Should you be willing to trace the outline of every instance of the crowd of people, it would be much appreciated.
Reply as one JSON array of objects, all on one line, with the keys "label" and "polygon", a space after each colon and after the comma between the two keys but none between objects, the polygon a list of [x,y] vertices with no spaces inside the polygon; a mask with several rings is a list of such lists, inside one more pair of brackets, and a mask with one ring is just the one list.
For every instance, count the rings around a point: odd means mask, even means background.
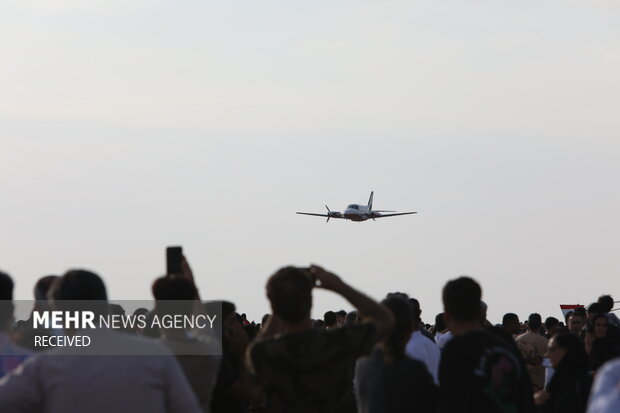
[{"label": "crowd of people", "polygon": [[[266,292],[272,311],[257,323],[249,320],[230,302],[202,302],[189,267],[185,261],[182,272],[158,278],[152,284],[154,309],[138,309],[134,314],[150,317],[178,312],[188,315],[218,309],[221,330],[217,335],[222,351],[216,355],[204,354],[204,332],[176,327],[154,329],[100,329],[92,334],[108,336],[131,348],[139,347],[145,355],[75,355],[62,348],[33,348],[29,321],[15,321],[12,301],[14,283],[10,276],[0,272],[0,413],[35,412],[65,413],[80,412],[176,412],[180,413],[321,412],[399,413],[404,412],[571,412],[606,413],[620,411],[620,322],[613,312],[614,299],[606,294],[588,307],[579,307],[568,313],[563,321],[533,313],[523,323],[515,313],[505,314],[500,325],[488,322],[480,285],[470,277],[460,277],[447,282],[442,292],[444,310],[431,325],[422,323],[419,301],[403,292],[390,293],[379,303],[318,265],[309,268],[283,267],[267,279]],[[53,308],[54,303],[75,300],[106,304],[91,307],[96,314],[124,312],[122,308],[109,304],[104,282],[96,273],[74,269],[61,276],[43,276],[35,286],[35,308]],[[350,312],[328,311],[321,320],[310,319],[313,289],[320,288],[338,293],[356,309]],[[187,304],[170,309],[170,299]],[[79,334],[78,329],[64,334]]]}]

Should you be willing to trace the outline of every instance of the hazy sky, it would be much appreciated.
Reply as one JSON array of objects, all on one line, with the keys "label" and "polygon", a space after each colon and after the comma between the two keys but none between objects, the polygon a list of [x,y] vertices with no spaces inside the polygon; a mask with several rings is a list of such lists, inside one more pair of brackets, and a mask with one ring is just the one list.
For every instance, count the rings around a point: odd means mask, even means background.
[{"label": "hazy sky", "polygon": [[[163,273],[165,245],[184,245],[204,299],[226,298],[256,320],[269,310],[263,287],[268,276],[282,265],[320,263],[377,300],[397,289],[420,299],[427,322],[441,309],[441,289],[446,281],[466,273],[481,282],[491,321],[498,322],[504,312],[560,316],[559,303],[589,303],[605,292],[620,298],[620,191],[620,3],[613,1],[260,1],[214,2],[210,1],[82,0],[46,1],[4,0],[0,5],[0,188],[1,268],[15,277],[17,299],[30,299],[33,284],[40,276],[82,266],[103,275],[112,299],[149,299],[151,281]],[[348,203],[365,203],[373,189],[376,209],[417,210],[420,214],[360,223],[295,215],[295,211],[343,210]],[[326,291],[316,293],[314,317],[329,309],[352,308],[340,298]]]}]

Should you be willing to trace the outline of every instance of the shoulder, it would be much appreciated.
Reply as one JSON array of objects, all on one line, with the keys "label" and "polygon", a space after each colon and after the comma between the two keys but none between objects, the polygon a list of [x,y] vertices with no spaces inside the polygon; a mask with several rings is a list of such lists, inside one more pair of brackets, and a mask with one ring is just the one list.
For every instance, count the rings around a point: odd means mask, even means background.
[{"label": "shoulder", "polygon": [[515,340],[518,341],[522,341],[528,339],[530,337],[530,333],[529,332],[525,332],[525,333],[518,335]]}]

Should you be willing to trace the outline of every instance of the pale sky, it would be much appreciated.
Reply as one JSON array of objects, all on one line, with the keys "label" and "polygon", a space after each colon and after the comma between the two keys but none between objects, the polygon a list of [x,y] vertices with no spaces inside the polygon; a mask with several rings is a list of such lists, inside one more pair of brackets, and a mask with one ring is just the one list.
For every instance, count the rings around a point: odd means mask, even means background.
[{"label": "pale sky", "polygon": [[[0,268],[15,277],[17,299],[29,299],[36,279],[78,267],[90,269],[104,277],[111,299],[149,299],[151,281],[163,273],[165,246],[181,244],[193,266],[203,298],[233,300],[241,311],[258,320],[269,308],[263,289],[268,276],[283,265],[322,264],[377,300],[398,289],[420,300],[427,323],[441,310],[441,289],[447,280],[466,274],[480,281],[493,323],[510,310],[524,319],[531,311],[560,318],[559,304],[589,303],[605,292],[619,299],[620,176],[620,3],[613,1],[266,1],[208,2],[202,1],[90,0],[39,1],[5,0],[0,5],[0,189],[3,195],[0,204]],[[375,209],[416,210],[420,214],[360,223],[296,215],[294,211],[325,212],[324,205],[341,212],[348,203],[366,203],[371,190],[375,190]],[[316,292],[314,317],[328,310],[352,309],[344,300],[328,292]]]}]

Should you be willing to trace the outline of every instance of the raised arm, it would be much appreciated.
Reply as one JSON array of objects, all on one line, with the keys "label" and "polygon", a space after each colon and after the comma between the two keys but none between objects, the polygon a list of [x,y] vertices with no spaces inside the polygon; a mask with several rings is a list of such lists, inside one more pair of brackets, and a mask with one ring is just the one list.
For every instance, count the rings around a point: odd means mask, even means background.
[{"label": "raised arm", "polygon": [[371,298],[360,292],[344,282],[340,277],[313,264],[310,269],[310,273],[315,279],[316,287],[332,291],[342,296],[350,302],[359,312],[361,316],[374,324],[376,329],[377,335],[376,339],[380,340],[386,337],[390,333],[393,326],[393,317],[388,309]]}]

